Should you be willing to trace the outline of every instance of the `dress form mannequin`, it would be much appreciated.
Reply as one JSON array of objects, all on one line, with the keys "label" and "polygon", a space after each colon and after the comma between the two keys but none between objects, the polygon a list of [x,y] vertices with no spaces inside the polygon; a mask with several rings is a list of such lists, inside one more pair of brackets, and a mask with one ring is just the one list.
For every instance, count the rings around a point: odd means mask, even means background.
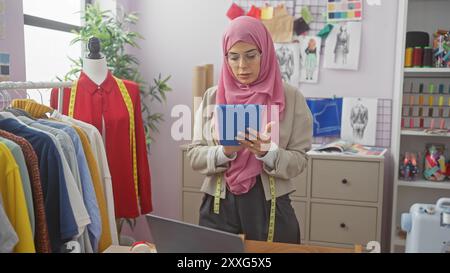
[{"label": "dress form mannequin", "polygon": [[98,85],[102,84],[106,78],[108,73],[108,69],[105,57],[100,54],[100,42],[98,38],[93,37],[89,39],[88,47],[89,51],[88,56],[83,58],[83,72],[94,82]]}]

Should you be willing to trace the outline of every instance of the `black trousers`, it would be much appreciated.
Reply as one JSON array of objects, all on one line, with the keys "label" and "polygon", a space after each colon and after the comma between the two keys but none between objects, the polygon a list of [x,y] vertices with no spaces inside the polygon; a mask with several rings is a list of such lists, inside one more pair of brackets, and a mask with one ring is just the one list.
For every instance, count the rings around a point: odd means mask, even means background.
[{"label": "black trousers", "polygon": [[[258,176],[256,184],[248,193],[241,195],[235,195],[227,190],[225,199],[220,199],[220,214],[214,214],[214,197],[208,194],[204,195],[200,209],[200,214],[199,225],[237,234],[245,234],[245,238],[249,240],[266,241],[268,234],[271,201],[266,201],[264,192],[260,176]],[[300,228],[288,194],[276,199],[275,229],[273,242],[300,244]]]}]

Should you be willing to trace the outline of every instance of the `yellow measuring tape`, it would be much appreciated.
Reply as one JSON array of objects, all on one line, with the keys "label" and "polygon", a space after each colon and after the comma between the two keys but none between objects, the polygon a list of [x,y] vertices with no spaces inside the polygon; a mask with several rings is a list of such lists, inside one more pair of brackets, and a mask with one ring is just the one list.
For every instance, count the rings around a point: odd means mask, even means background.
[{"label": "yellow measuring tape", "polygon": [[[273,242],[274,235],[275,231],[275,226],[276,204],[275,180],[272,176],[269,176],[269,182],[271,198],[271,203],[269,221],[269,226],[267,242]],[[222,177],[220,174],[217,180],[215,193],[214,200],[214,206],[213,210],[215,214],[219,214],[220,210],[220,199],[222,183]]]},{"label": "yellow measuring tape", "polygon": [[[115,77],[114,78],[118,86],[126,106],[128,112],[130,125],[129,129],[130,143],[131,147],[130,148],[132,153],[133,177],[135,190],[137,199],[139,204],[138,178],[137,169],[136,143],[135,130],[134,113],[134,109],[131,98],[127,89],[123,81]],[[75,81],[71,89],[70,99],[69,106],[69,111],[68,113],[70,117],[74,118],[74,110],[76,99],[78,81]]]},{"label": "yellow measuring tape", "polygon": [[218,176],[216,187],[214,199],[214,212],[215,214],[219,214],[220,210],[220,199],[222,183],[222,178],[219,174],[219,178]]},{"label": "yellow measuring tape", "polygon": [[76,96],[77,91],[78,81],[75,81],[73,85],[72,86],[70,95],[70,99],[69,106],[68,115],[73,118],[74,116],[74,111]]},{"label": "yellow measuring tape", "polygon": [[275,224],[276,204],[276,198],[275,185],[275,181],[273,177],[269,176],[270,191],[271,197],[271,202],[269,224],[269,228],[267,241],[269,242],[273,242],[274,235],[275,229]]}]

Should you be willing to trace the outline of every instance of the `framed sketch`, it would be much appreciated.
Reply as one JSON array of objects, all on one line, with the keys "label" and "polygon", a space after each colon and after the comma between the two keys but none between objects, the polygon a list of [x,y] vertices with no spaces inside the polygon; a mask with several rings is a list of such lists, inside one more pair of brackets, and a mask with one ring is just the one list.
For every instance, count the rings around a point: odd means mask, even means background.
[{"label": "framed sketch", "polygon": [[343,103],[342,118],[341,139],[353,142],[353,143],[371,146],[375,146],[376,142],[377,115],[378,105],[378,99],[356,98],[344,98]]},{"label": "framed sketch", "polygon": [[298,87],[300,82],[300,43],[275,43],[275,49],[283,81],[295,87]]},{"label": "framed sketch", "polygon": [[300,39],[301,66],[300,77],[300,82],[313,83],[317,83],[319,75],[320,56],[321,46],[321,38],[313,36],[301,36]]},{"label": "framed sketch", "polygon": [[332,69],[358,70],[360,54],[361,41],[362,23],[360,22],[344,22],[346,23],[335,24],[327,39],[325,49],[325,56],[324,67]]}]

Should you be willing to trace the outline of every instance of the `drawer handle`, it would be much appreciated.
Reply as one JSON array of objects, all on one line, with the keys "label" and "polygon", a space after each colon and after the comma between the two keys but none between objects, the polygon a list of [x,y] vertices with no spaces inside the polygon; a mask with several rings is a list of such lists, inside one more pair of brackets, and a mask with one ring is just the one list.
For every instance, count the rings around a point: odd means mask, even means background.
[{"label": "drawer handle", "polygon": [[341,223],[340,226],[342,228],[347,228],[347,227],[345,223]]},{"label": "drawer handle", "polygon": [[348,180],[347,179],[343,179],[342,182],[344,184],[348,184]]}]

